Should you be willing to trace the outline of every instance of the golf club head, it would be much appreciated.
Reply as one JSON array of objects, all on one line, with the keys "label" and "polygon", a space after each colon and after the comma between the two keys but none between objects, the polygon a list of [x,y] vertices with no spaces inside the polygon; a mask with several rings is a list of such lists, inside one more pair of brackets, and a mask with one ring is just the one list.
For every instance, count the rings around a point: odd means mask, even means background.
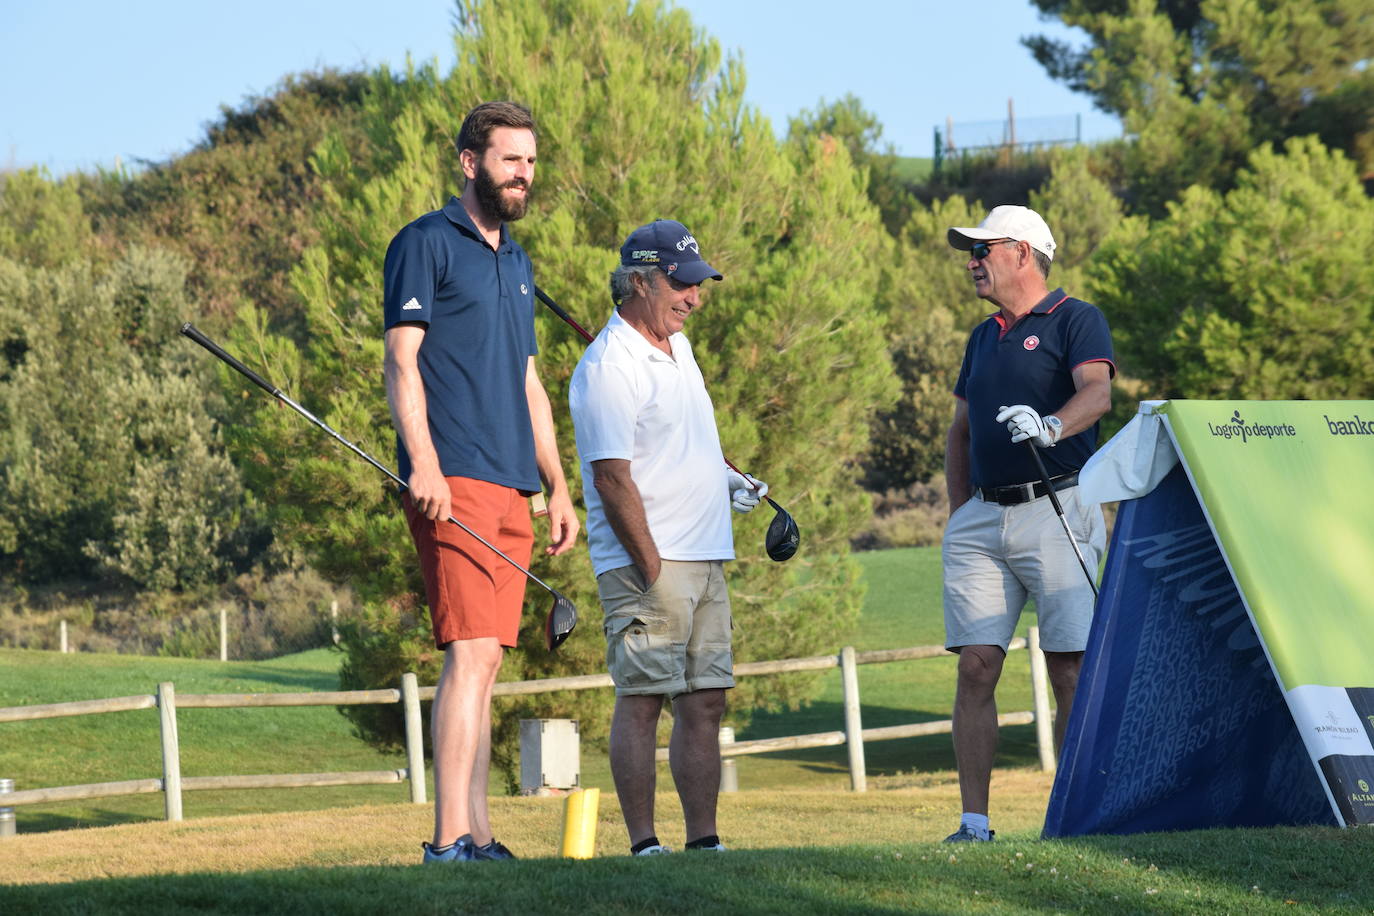
[{"label": "golf club head", "polygon": [[577,612],[572,602],[560,593],[554,592],[555,601],[546,618],[545,628],[546,646],[550,652],[555,651],[569,637],[577,622]]},{"label": "golf club head", "polygon": [[778,562],[783,562],[793,557],[799,548],[800,534],[797,524],[790,514],[769,497],[764,497],[776,513],[767,531],[765,540],[766,552],[771,559]]}]

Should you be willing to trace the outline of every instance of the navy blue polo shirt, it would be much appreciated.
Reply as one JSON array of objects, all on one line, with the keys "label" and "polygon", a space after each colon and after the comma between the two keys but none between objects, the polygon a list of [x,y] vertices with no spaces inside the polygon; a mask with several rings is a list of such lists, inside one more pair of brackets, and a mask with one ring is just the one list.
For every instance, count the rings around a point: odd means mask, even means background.
[{"label": "navy blue polo shirt", "polygon": [[[1001,310],[973,329],[953,394],[967,402],[970,431],[971,485],[986,488],[1039,481],[1040,474],[1025,442],[1013,444],[1006,424],[995,422],[1001,407],[1026,404],[1044,415],[1056,412],[1077,392],[1071,374],[1076,367],[1094,361],[1107,362],[1114,376],[1113,348],[1106,318],[1094,305],[1069,297],[1061,287],[1048,295],[1010,328],[1004,328]],[[1098,424],[1040,451],[1050,477],[1079,471],[1097,446]]]},{"label": "navy blue polo shirt", "polygon": [[[502,224],[499,248],[493,250],[482,237],[456,196],[442,210],[429,213],[405,226],[390,243],[384,265],[384,317],[386,329],[407,321],[428,325],[417,358],[425,392],[430,432],[444,476],[467,476],[532,493],[540,489],[525,382],[528,358],[538,352],[534,332],[534,285],[531,260]],[[397,444],[399,475],[408,481],[412,464],[398,435]]]}]

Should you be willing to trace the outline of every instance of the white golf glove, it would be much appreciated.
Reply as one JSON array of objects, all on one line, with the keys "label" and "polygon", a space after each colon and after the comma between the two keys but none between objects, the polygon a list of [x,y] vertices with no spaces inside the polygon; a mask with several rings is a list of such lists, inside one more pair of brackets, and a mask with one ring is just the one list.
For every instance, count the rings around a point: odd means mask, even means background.
[{"label": "white golf glove", "polygon": [[1009,407],[1002,406],[995,422],[1005,423],[1012,434],[1011,443],[1019,443],[1030,439],[1042,447],[1051,447],[1056,444],[1057,438],[1036,410],[1026,405],[1017,405]]},{"label": "white golf glove", "polygon": [[759,504],[768,491],[768,485],[748,475],[743,475],[732,470],[727,470],[727,484],[730,495],[732,509],[741,513],[748,513]]}]

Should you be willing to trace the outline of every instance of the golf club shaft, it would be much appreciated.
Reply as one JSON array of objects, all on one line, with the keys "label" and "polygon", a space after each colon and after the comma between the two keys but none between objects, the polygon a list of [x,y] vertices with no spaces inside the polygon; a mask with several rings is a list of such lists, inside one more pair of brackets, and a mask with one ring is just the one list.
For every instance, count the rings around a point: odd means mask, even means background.
[{"label": "golf club shaft", "polygon": [[[181,328],[181,333],[201,346],[283,403],[295,410],[317,427],[353,452],[398,485],[403,493],[409,489],[408,485],[396,474],[289,397],[258,374],[221,348],[187,321]],[[559,593],[534,574],[455,517],[451,515],[447,519],[553,595],[559,598]]]},{"label": "golf club shaft", "polygon": [[[535,294],[548,308],[569,325],[589,344],[596,338],[579,324],[560,306],[540,288],[536,285]],[[729,459],[722,456],[727,466],[748,481],[748,477],[734,464]],[[781,509],[773,500],[769,499],[770,504],[776,509]],[[758,488],[751,482],[749,486],[757,492]]]},{"label": "golf club shaft", "polygon": [[1063,527],[1080,565],[1096,598],[1099,593],[1093,576],[1089,570],[1084,557],[1068,523],[1036,444],[1033,440],[1026,440],[1032,454],[1039,473],[1053,507]]},{"label": "golf club shaft", "polygon": [[552,311],[560,318],[569,325],[588,343],[594,342],[594,336],[577,323],[571,316],[539,287],[535,285],[535,295]]}]

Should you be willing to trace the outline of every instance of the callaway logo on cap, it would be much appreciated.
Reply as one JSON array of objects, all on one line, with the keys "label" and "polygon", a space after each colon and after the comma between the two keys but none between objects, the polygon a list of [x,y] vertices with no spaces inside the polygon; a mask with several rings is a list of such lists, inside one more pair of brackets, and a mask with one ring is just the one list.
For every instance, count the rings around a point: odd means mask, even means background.
[{"label": "callaway logo on cap", "polygon": [[719,281],[724,277],[700,257],[698,242],[685,226],[677,221],[660,219],[634,230],[621,247],[621,265],[654,264],[678,281],[691,285],[697,285],[709,278]]}]

